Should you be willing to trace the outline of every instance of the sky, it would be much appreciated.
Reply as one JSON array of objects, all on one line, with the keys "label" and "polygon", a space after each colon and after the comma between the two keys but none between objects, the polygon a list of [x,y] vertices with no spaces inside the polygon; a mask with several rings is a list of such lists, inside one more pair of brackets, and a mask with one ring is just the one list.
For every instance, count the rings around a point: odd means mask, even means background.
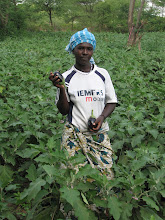
[{"label": "sky", "polygon": [[164,17],[165,17],[165,8],[159,7],[155,5],[151,2],[148,2],[149,9],[151,7],[152,7],[157,9],[159,13],[158,14],[159,16]]}]

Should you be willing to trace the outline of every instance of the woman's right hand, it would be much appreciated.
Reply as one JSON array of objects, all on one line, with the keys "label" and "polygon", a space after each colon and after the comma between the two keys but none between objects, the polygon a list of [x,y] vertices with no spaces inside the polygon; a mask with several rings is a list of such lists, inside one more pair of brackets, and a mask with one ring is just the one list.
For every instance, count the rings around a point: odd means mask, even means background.
[{"label": "woman's right hand", "polygon": [[64,88],[64,85],[60,84],[59,85],[60,79],[59,80],[58,76],[54,76],[53,72],[50,72],[49,79],[52,81],[53,85],[59,88]]}]

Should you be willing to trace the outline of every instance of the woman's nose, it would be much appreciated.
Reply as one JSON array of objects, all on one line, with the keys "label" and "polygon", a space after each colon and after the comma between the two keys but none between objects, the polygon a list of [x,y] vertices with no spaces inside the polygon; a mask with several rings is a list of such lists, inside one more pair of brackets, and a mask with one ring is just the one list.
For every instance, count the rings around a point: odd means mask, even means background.
[{"label": "woman's nose", "polygon": [[84,54],[88,54],[88,52],[87,48],[84,48],[83,53]]}]

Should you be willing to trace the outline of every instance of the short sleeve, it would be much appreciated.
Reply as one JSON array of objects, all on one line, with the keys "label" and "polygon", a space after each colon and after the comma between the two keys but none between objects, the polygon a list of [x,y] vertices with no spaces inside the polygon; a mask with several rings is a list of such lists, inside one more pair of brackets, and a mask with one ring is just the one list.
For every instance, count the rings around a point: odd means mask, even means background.
[{"label": "short sleeve", "polygon": [[105,104],[110,103],[117,103],[117,95],[116,95],[114,87],[112,81],[108,72],[107,72],[105,80]]}]

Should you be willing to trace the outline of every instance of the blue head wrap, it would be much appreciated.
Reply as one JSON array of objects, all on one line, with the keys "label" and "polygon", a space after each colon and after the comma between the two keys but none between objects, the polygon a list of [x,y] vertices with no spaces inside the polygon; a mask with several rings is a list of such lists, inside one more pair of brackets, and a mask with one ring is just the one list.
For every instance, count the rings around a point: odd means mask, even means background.
[{"label": "blue head wrap", "polygon": [[[81,43],[85,43],[83,42],[89,43],[93,46],[93,50],[95,50],[96,46],[96,40],[94,35],[85,28],[86,29],[84,29],[80,31],[79,31],[73,35],[72,36],[70,39],[70,41],[68,45],[66,46],[65,50],[69,52],[70,54],[76,46]],[[94,59],[92,57],[90,61],[92,63],[94,63]]]}]

